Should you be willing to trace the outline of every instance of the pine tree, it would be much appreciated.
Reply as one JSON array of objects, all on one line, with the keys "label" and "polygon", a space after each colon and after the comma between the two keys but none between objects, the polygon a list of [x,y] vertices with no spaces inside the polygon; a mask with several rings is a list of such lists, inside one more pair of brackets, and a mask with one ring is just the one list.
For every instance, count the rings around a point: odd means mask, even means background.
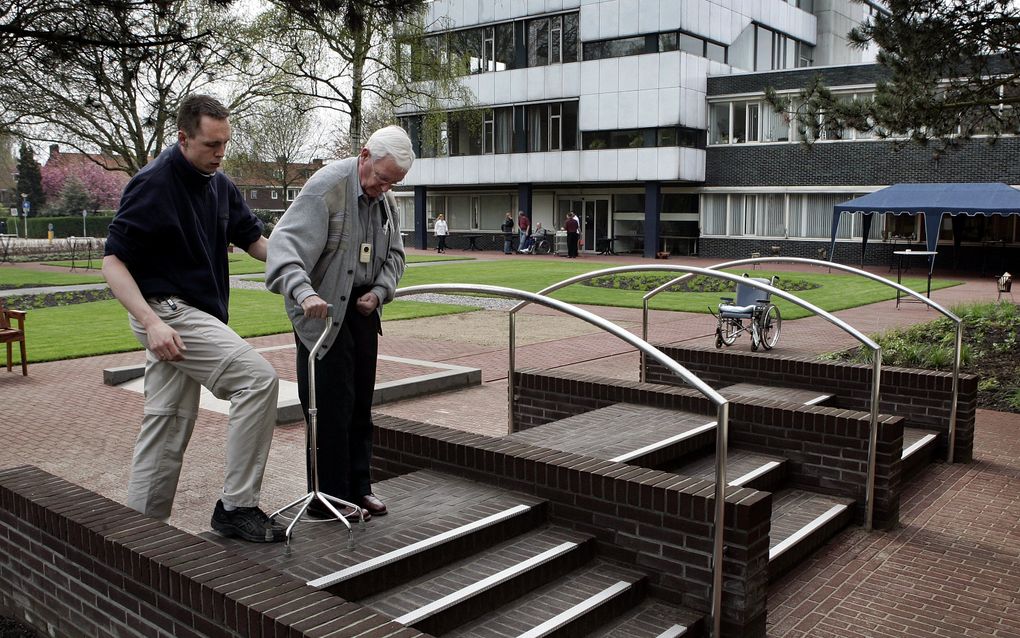
[{"label": "pine tree", "polygon": [[19,158],[17,166],[18,177],[17,182],[17,193],[26,194],[31,206],[30,215],[35,216],[40,214],[46,202],[42,186],[41,167],[35,158],[33,148],[22,142],[19,151]]}]

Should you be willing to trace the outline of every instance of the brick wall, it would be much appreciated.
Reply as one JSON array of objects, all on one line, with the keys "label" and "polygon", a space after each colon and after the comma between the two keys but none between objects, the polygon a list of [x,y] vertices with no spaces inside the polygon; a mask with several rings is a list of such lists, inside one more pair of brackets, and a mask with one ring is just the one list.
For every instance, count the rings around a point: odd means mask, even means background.
[{"label": "brick wall", "polygon": [[23,466],[0,471],[0,610],[52,636],[125,636],[190,637],[318,636],[316,629],[327,625],[341,629],[347,624],[378,637],[407,638],[426,636],[357,605],[313,588],[198,537],[176,529],[34,467]]},{"label": "brick wall", "polygon": [[[730,400],[729,445],[787,457],[787,479],[792,486],[855,499],[855,519],[861,524],[865,519],[867,462],[871,414],[838,408],[803,406],[777,401],[736,397]],[[649,383],[611,381],[594,377],[562,376],[555,373],[520,372],[518,376],[518,393],[515,399],[515,419],[522,429],[619,402],[631,403],[714,415],[714,408],[698,391],[684,387],[667,387],[676,384],[661,367],[649,367]],[[901,480],[901,452],[904,420],[898,416],[881,415],[876,464],[873,522],[876,527],[891,528],[897,523]],[[715,381],[684,359],[683,364],[712,386]],[[548,410],[548,405],[558,405],[558,410]],[[671,349],[659,346],[667,355]]]},{"label": "brick wall", "polygon": [[[819,361],[814,359],[781,356],[775,351],[765,354],[729,351],[724,349],[658,346],[665,353],[678,361],[709,384],[718,387],[723,384],[738,383],[753,379],[762,384],[807,389],[833,394],[836,398],[831,404],[841,408],[864,411],[870,410],[871,382],[871,366],[865,365]],[[939,454],[944,459],[947,453],[952,381],[952,373],[891,367],[883,367],[881,374],[880,412],[903,417],[903,425],[939,432]],[[977,376],[961,373],[959,380],[954,461],[969,462],[973,459],[973,442],[977,403]],[[674,384],[663,368],[651,362],[646,371],[646,380]]]},{"label": "brick wall", "polygon": [[[710,606],[712,528],[714,486],[710,482],[486,436],[465,433],[391,417],[376,417],[373,471],[376,480],[420,469],[432,469],[497,485],[547,499],[551,520],[596,537],[602,555],[643,568],[649,573],[652,592],[706,613]],[[726,544],[723,623],[728,635],[765,636],[765,624],[771,494],[745,488],[731,489],[727,495],[725,540]]]}]

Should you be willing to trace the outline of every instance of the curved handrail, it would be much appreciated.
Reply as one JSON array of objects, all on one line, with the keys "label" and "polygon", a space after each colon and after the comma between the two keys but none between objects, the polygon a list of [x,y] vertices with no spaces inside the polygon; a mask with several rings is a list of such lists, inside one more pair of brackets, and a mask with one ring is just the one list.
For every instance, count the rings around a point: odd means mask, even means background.
[{"label": "curved handrail", "polygon": [[[684,272],[688,275],[701,274],[751,286],[791,302],[819,316],[848,333],[872,351],[873,381],[872,379],[868,463],[865,500],[865,526],[869,532],[873,526],[875,468],[877,453],[878,410],[881,367],[881,349],[878,344],[852,326],[824,310],[796,296],[767,284],[760,283],[744,277],[711,269],[684,265],[633,265],[609,268],[573,276],[542,289],[538,294],[543,296],[572,284],[610,274],[629,272],[660,271]],[[517,311],[528,305],[529,301],[523,301],[510,310],[511,323]],[[513,366],[515,345],[511,340],[510,361]],[[642,340],[647,342],[647,328],[644,329]],[[647,304],[645,304],[645,315],[647,318]]]},{"label": "curved handrail", "polygon": [[[728,435],[728,401],[714,389],[677,362],[643,340],[607,320],[585,310],[558,300],[525,291],[497,286],[465,284],[429,284],[396,289],[395,297],[417,294],[441,292],[472,292],[519,299],[532,303],[537,303],[583,320],[623,340],[657,361],[696,389],[717,407],[715,503],[714,531],[712,563],[711,610],[714,629],[712,636],[718,636],[721,628],[722,565],[726,480],[725,465]],[[511,367],[508,376],[512,379],[514,371]]]},{"label": "curved handrail", "polygon": [[[772,263],[796,263],[836,269],[858,275],[889,286],[916,299],[937,311],[955,323],[954,356],[948,436],[948,463],[954,463],[956,426],[958,406],[958,391],[962,345],[962,320],[955,314],[925,296],[891,280],[855,267],[828,261],[794,257],[770,256],[768,257],[747,258],[716,264],[707,268],[714,270],[751,264]],[[647,340],[648,320],[648,303],[651,298],[670,287],[692,276],[691,272],[670,281],[646,293],[643,298],[642,338]]]}]

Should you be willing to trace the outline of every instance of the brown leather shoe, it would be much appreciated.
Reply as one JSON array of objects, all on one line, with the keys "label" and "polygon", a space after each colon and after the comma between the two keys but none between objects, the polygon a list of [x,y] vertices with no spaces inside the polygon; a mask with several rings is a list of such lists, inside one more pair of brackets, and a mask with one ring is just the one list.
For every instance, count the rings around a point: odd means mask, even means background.
[{"label": "brown leather shoe", "polygon": [[387,514],[387,508],[383,502],[373,494],[368,494],[363,496],[361,506],[369,513],[376,516],[381,516]]}]

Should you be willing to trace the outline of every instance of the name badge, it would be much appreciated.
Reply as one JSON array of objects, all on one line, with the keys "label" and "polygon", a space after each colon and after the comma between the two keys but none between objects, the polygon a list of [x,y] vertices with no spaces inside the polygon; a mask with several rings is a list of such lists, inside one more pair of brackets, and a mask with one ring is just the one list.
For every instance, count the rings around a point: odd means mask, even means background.
[{"label": "name badge", "polygon": [[359,257],[360,263],[367,264],[371,262],[372,254],[372,243],[365,242],[360,245]]}]

